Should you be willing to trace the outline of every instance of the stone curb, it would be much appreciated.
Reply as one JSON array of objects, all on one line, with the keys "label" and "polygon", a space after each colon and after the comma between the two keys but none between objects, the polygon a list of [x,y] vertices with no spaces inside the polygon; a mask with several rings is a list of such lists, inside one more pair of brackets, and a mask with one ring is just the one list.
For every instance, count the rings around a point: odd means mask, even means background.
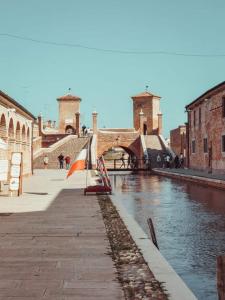
[{"label": "stone curb", "polygon": [[111,198],[113,202],[117,209],[120,216],[124,222],[133,239],[137,246],[140,250],[145,260],[155,277],[159,282],[163,282],[163,286],[164,286],[169,295],[169,299],[174,300],[197,300],[196,296],[192,292],[169,264],[159,251],[154,245],[139,225],[127,211],[123,205],[119,200],[113,199]]},{"label": "stone curb", "polygon": [[160,175],[177,179],[181,179],[184,180],[189,181],[207,186],[209,186],[225,190],[225,181],[223,180],[210,178],[193,175],[189,175],[173,172],[162,171],[157,169],[154,169],[152,170],[155,175]]}]

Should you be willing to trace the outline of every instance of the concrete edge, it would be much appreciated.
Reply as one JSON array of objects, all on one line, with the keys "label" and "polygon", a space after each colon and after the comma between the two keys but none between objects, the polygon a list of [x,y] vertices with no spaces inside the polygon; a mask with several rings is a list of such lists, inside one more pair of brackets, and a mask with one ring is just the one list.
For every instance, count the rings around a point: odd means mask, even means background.
[{"label": "concrete edge", "polygon": [[180,174],[180,173],[173,172],[169,172],[156,169],[151,170],[153,171],[155,175],[160,175],[177,179],[180,179],[193,182],[200,184],[209,186],[221,189],[225,189],[225,181],[223,180],[210,178],[193,175]]},{"label": "concrete edge", "polygon": [[126,226],[137,246],[140,250],[145,260],[155,277],[159,282],[163,282],[163,285],[169,295],[169,299],[174,300],[197,300],[196,296],[191,291],[180,277],[169,264],[152,242],[139,225],[127,211],[123,205],[119,200],[112,199],[112,201],[116,207],[120,216],[124,222]]}]

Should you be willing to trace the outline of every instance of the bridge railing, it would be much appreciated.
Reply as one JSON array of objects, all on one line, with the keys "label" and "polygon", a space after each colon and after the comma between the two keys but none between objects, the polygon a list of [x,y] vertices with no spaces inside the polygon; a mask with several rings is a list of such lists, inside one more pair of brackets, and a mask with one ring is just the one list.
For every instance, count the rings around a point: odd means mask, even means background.
[{"label": "bridge railing", "polygon": [[104,159],[105,161],[105,165],[107,169],[112,170],[126,169],[127,170],[149,169],[151,168],[150,161],[147,159],[137,159],[133,160],[125,159]]}]

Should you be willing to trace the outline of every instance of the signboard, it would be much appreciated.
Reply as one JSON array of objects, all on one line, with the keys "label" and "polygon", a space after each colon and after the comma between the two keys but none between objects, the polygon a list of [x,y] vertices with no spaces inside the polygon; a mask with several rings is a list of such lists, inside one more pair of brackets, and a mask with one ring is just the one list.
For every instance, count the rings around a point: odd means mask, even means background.
[{"label": "signboard", "polygon": [[22,152],[13,152],[12,155],[11,159],[10,178],[9,188],[11,192],[13,191],[17,191],[18,193],[18,197],[21,193],[22,195]]},{"label": "signboard", "polygon": [[10,190],[13,191],[18,191],[19,189],[19,178],[11,178],[10,180],[10,184],[9,187],[10,185]]},{"label": "signboard", "polygon": [[8,160],[0,160],[0,181],[7,181],[8,177]]},{"label": "signboard", "polygon": [[22,154],[21,152],[15,152],[13,153],[12,154],[12,160],[11,161],[12,165],[20,165],[21,164]]},{"label": "signboard", "polygon": [[11,177],[19,178],[20,176],[20,165],[12,165],[11,168],[11,174],[10,172]]}]

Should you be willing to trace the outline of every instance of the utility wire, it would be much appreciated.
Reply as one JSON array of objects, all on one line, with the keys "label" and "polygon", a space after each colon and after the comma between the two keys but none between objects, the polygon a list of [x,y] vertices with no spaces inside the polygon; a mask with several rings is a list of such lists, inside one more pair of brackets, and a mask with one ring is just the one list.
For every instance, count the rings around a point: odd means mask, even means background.
[{"label": "utility wire", "polygon": [[179,52],[161,51],[151,51],[145,50],[141,51],[133,50],[108,49],[104,48],[91,47],[84,45],[80,44],[66,43],[42,40],[26,37],[12,34],[4,33],[0,33],[0,37],[7,37],[15,39],[23,40],[36,43],[49,45],[56,46],[60,46],[74,48],[78,48],[97,51],[100,52],[116,53],[121,54],[127,54],[148,55],[166,55],[175,56],[196,57],[225,57],[225,54],[201,54],[193,53],[191,54]]}]

